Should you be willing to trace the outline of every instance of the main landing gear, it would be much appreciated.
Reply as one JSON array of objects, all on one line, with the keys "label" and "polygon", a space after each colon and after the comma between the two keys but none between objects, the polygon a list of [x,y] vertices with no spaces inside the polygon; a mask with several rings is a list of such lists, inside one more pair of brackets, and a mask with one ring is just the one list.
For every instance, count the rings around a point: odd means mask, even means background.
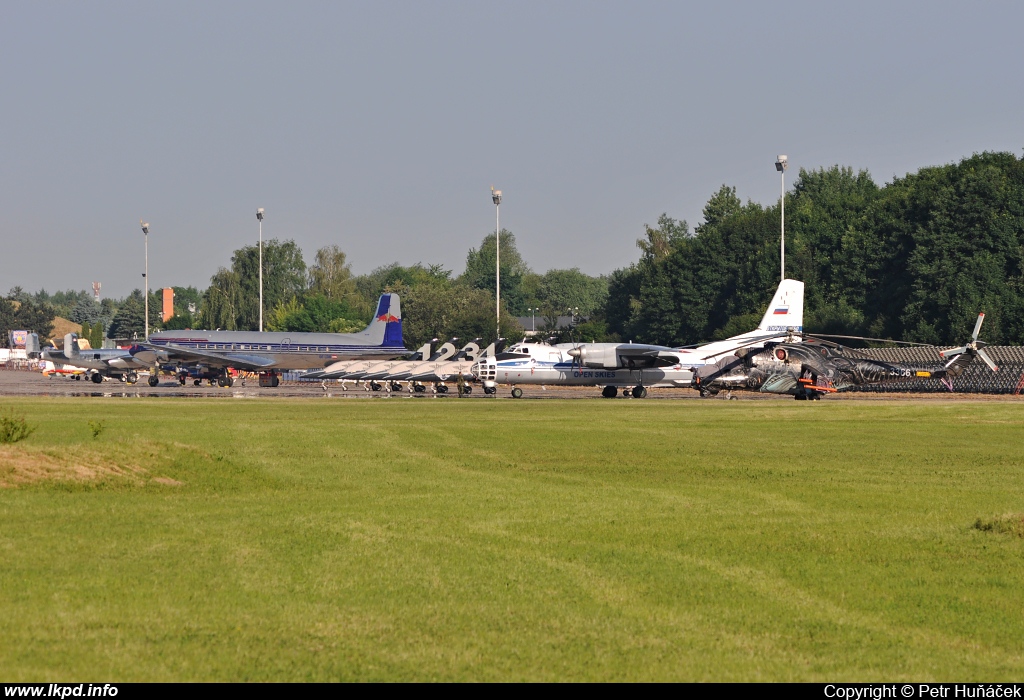
[{"label": "main landing gear", "polygon": [[151,387],[157,387],[159,383],[159,376],[156,374],[151,374],[148,379],[148,385]]},{"label": "main landing gear", "polygon": [[[632,396],[633,398],[642,399],[647,397],[647,388],[641,385],[637,385],[631,389],[627,387],[623,388],[623,396],[626,397]],[[605,398],[615,398],[618,394],[618,388],[614,386],[605,386],[602,391],[602,396]]]},{"label": "main landing gear", "polygon": [[517,399],[522,398],[523,394],[522,389],[516,387],[511,390],[511,394],[512,398]]}]

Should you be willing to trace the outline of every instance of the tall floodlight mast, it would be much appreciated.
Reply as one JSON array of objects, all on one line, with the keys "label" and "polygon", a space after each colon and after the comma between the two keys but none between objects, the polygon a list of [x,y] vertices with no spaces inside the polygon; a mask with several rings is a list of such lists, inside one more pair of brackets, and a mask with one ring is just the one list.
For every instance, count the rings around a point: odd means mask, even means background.
[{"label": "tall floodlight mast", "polygon": [[262,250],[262,223],[265,211],[264,208],[258,208],[256,214],[259,224],[259,331],[263,333],[263,309],[264,305],[263,298],[263,273]]},{"label": "tall floodlight mast", "polygon": [[148,268],[148,236],[149,224],[140,219],[140,224],[144,234],[145,244],[145,271],[143,275],[145,281],[144,302],[144,311],[145,315],[144,326],[144,340],[148,342],[149,332],[149,324],[148,301],[149,291]]},{"label": "tall floodlight mast", "polygon": [[784,175],[788,165],[788,159],[786,155],[779,155],[775,164],[777,170],[780,174],[781,178],[780,208],[781,220],[780,224],[781,228],[780,247],[781,254],[780,258],[781,262],[781,279],[785,281],[785,253],[784,222],[784,202],[785,194]]},{"label": "tall floodlight mast", "polygon": [[500,205],[502,198],[502,190],[495,190],[492,185],[491,190],[492,200],[496,207],[496,323],[497,337],[500,338],[500,236]]}]

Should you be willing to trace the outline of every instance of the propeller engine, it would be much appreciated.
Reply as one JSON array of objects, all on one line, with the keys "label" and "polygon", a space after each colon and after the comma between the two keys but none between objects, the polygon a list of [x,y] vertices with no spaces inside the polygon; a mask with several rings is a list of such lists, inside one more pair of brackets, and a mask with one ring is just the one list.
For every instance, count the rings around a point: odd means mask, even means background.
[{"label": "propeller engine", "polygon": [[566,352],[573,360],[573,364],[583,367],[602,369],[615,369],[623,366],[616,352],[616,347],[607,347],[578,345]]},{"label": "propeller engine", "polygon": [[945,359],[952,358],[945,366],[946,371],[952,371],[961,366],[964,355],[980,358],[994,373],[1000,370],[984,350],[986,343],[978,339],[985,315],[982,311],[978,317],[970,342],[961,347],[940,351],[939,355]]}]

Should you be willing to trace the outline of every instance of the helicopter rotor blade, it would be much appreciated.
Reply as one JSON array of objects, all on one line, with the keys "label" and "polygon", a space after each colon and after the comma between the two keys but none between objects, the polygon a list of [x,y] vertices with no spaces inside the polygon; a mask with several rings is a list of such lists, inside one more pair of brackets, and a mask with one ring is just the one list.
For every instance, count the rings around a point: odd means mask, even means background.
[{"label": "helicopter rotor blade", "polygon": [[722,355],[735,352],[736,350],[777,338],[783,338],[790,334],[786,333],[778,333],[778,334],[762,336],[752,339],[748,342],[732,348],[705,356],[701,359],[706,360]]},{"label": "helicopter rotor blade", "polygon": [[957,356],[964,353],[968,351],[968,346],[961,346],[961,347],[940,351],[939,355],[944,358],[950,357]]},{"label": "helicopter rotor blade", "polygon": [[985,315],[983,311],[979,315],[974,328],[972,335],[972,341],[977,341]]},{"label": "helicopter rotor blade", "polygon": [[912,346],[933,347],[932,344],[904,341],[856,336],[827,334],[809,333],[802,333],[805,337],[830,338],[860,340],[874,342],[878,342]]},{"label": "helicopter rotor blade", "polygon": [[979,348],[977,351],[977,354],[988,367],[994,372],[998,372],[999,368],[992,360],[984,350]]}]

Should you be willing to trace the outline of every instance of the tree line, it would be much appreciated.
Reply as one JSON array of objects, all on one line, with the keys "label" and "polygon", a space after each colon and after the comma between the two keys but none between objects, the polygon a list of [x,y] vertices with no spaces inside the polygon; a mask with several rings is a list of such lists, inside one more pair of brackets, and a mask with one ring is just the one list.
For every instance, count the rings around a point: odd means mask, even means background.
[{"label": "tree line", "polygon": [[[812,331],[862,335],[939,344],[960,344],[969,336],[979,311],[987,313],[983,339],[993,344],[1024,344],[1024,162],[1010,153],[981,153],[954,164],[925,168],[879,187],[866,172],[840,167],[801,171],[792,191],[786,194],[786,276],[805,281],[805,328]],[[690,232],[686,223],[664,216],[639,239],[640,260],[612,274],[605,318],[608,334],[652,343],[681,344],[725,337],[755,327],[779,280],[779,207],[739,201],[734,188],[722,186],[704,206],[703,221]]]},{"label": "tree line", "polygon": [[[839,166],[800,171],[798,180],[786,196],[787,276],[805,281],[805,328],[809,330],[957,345],[969,334],[979,310],[987,312],[984,339],[993,344],[1024,344],[1024,162],[1010,153],[980,153],[953,164],[925,168],[879,187],[867,172]],[[513,232],[501,230],[502,336],[516,339],[524,331],[515,318],[536,314],[538,328],[558,340],[629,340],[670,345],[689,344],[726,337],[754,328],[779,281],[779,204],[742,203],[734,187],[723,185],[708,201],[695,228],[664,213],[638,240],[639,260],[608,275],[590,276],[575,268],[535,273],[519,253]],[[496,234],[491,232],[468,255],[461,275],[432,264],[386,265],[362,275],[353,275],[344,252],[336,245],[318,249],[308,265],[294,240],[264,241],[264,326],[266,330],[348,332],[365,327],[381,292],[401,294],[406,343],[413,347],[433,338],[494,339]],[[218,270],[206,290],[176,286],[176,317],[161,325],[158,293],[150,299],[150,327],[254,330],[258,327],[258,248],[254,245],[235,250],[229,265]],[[43,317],[61,315],[112,338],[143,336],[143,293],[138,289],[124,299],[95,301],[87,292],[27,293],[16,287],[0,305],[0,327],[46,328]],[[555,329],[556,318],[571,311],[583,321],[573,329]]]}]

